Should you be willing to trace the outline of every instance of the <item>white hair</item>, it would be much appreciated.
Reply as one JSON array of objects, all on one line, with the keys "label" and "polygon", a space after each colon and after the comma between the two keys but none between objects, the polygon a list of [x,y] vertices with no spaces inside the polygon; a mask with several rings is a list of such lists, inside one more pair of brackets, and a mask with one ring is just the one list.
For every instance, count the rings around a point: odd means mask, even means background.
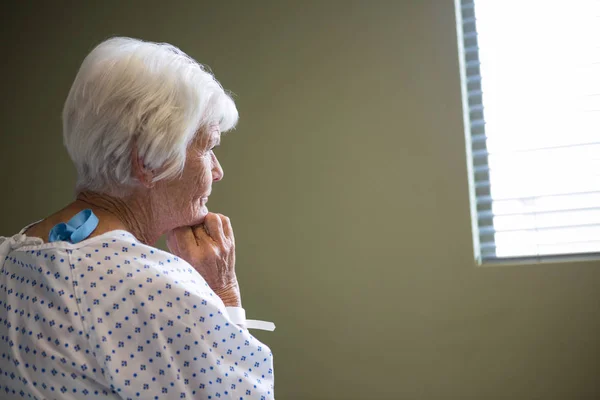
[{"label": "white hair", "polygon": [[218,124],[222,133],[235,127],[238,119],[238,113],[233,101],[210,72],[179,49],[169,44],[147,42],[131,38],[115,37],[103,42],[93,49],[83,62],[71,88],[63,109],[63,139],[68,152],[76,167],[78,176],[76,191],[90,190],[120,196],[124,195],[138,183],[132,172],[131,154],[134,143],[137,147],[138,155],[149,169],[161,169],[161,173],[154,177],[154,181],[173,178],[181,173],[185,163],[187,147],[198,131],[203,132],[208,125]]}]

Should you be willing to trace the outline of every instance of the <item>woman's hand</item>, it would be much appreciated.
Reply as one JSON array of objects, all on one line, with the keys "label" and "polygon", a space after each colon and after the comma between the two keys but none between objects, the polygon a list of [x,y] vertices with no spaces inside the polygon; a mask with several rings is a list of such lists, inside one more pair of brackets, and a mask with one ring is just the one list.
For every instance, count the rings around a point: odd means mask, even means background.
[{"label": "woman's hand", "polygon": [[220,297],[226,306],[241,306],[241,298],[235,270],[235,239],[229,218],[223,215],[209,212],[205,218],[203,224],[197,226],[176,228],[167,234],[167,244],[171,252],[191,264],[203,277],[216,294]]}]

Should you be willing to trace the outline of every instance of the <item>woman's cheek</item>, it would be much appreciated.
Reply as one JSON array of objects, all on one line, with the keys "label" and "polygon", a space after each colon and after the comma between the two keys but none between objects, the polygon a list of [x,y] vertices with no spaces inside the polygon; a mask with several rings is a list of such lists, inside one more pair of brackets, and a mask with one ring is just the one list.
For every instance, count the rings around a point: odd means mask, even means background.
[{"label": "woman's cheek", "polygon": [[205,165],[199,178],[199,182],[201,182],[202,188],[202,190],[206,190],[212,180],[212,175],[211,171],[210,164],[209,165]]}]

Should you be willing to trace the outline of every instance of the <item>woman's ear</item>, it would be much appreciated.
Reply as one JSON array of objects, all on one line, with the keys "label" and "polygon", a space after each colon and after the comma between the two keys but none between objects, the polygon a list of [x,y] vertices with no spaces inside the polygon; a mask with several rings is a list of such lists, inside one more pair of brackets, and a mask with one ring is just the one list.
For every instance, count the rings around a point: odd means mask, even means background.
[{"label": "woman's ear", "polygon": [[134,140],[131,153],[132,171],[133,176],[146,188],[150,188],[154,187],[154,183],[152,180],[154,177],[154,171],[149,169],[144,163],[141,157],[139,156],[136,141]]}]

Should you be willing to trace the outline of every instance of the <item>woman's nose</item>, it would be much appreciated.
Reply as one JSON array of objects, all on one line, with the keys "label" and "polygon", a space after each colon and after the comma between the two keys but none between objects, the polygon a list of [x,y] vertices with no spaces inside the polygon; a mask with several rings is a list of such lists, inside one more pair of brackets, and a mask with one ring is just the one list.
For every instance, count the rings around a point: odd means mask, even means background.
[{"label": "woman's nose", "polygon": [[222,168],[216,156],[214,154],[213,157],[213,164],[212,173],[213,181],[215,182],[219,181],[223,179],[224,173]]}]

